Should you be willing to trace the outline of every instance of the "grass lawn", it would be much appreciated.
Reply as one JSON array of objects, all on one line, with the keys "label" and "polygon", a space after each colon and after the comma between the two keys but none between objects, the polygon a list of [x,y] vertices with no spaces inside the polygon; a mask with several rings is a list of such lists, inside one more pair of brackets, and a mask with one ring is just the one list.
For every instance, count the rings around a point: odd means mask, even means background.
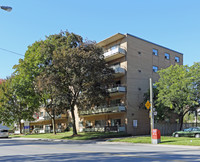
[{"label": "grass lawn", "polygon": [[[180,137],[179,138],[166,136],[162,136],[161,139],[161,143],[159,144],[175,145],[181,145],[196,146],[200,146],[200,138]],[[151,137],[129,137],[127,138],[117,139],[110,141],[113,142],[120,142],[137,143],[149,143],[150,145],[151,141]]]},{"label": "grass lawn", "polygon": [[55,135],[51,133],[45,134],[39,134],[23,135],[13,135],[9,137],[15,137],[32,138],[37,138],[54,139],[60,139],[77,140],[86,140],[97,139],[112,138],[125,136],[127,135],[123,133],[107,132],[90,132],[78,133],[78,136],[72,136],[72,132],[66,132],[62,133],[58,133]]},{"label": "grass lawn", "polygon": [[[125,137],[126,138],[122,138],[111,140],[111,142],[119,142],[138,143],[143,143],[150,144],[151,142],[151,138],[150,136],[132,137],[126,137],[126,134],[122,133],[108,132],[90,132],[78,133],[78,136],[72,136],[72,132],[66,132],[62,133],[58,133],[55,135],[51,133],[47,134],[40,134],[22,135],[13,135],[9,137],[15,137],[32,138],[36,138],[53,139],[80,140],[102,139],[109,138]],[[181,145],[196,146],[200,146],[200,138],[184,137],[179,137],[179,138],[167,136],[162,136],[161,139],[161,143],[159,144],[174,145]]]}]

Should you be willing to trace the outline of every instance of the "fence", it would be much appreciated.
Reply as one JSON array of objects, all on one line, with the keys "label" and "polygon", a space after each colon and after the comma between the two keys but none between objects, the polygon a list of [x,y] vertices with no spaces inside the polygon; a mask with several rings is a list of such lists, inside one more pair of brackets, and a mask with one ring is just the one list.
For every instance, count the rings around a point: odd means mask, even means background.
[{"label": "fence", "polygon": [[[173,132],[180,130],[180,123],[172,123],[174,124],[170,123],[166,123],[158,124],[160,123],[155,123],[154,126],[155,129],[159,129],[161,133],[161,135],[172,135]],[[196,123],[183,123],[182,129],[183,129],[191,127],[200,127],[200,123],[199,122],[196,126]]]}]

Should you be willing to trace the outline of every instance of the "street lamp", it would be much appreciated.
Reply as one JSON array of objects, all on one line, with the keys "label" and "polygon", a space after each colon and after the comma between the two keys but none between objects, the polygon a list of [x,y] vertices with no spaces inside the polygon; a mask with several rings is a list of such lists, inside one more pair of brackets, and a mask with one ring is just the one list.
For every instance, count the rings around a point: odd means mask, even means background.
[{"label": "street lamp", "polygon": [[12,7],[6,6],[0,6],[0,8],[6,11],[10,12],[12,9]]}]

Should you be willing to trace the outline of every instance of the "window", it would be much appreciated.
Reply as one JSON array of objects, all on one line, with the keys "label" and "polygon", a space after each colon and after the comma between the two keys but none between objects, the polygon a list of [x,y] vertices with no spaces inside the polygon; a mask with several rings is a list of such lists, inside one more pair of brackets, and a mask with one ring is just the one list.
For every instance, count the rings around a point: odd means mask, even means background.
[{"label": "window", "polygon": [[95,127],[104,127],[106,125],[106,121],[104,120],[95,120]]},{"label": "window", "polygon": [[176,56],[175,58],[175,62],[179,63],[180,61],[179,57]]},{"label": "window", "polygon": [[111,126],[120,126],[121,124],[121,119],[112,119],[111,122]]},{"label": "window", "polygon": [[92,126],[91,121],[86,121],[85,125],[86,123],[86,128],[89,127],[91,127]]},{"label": "window", "polygon": [[111,100],[110,103],[111,106],[121,105],[121,99],[117,99],[115,100]]},{"label": "window", "polygon": [[153,72],[157,72],[158,71],[158,67],[157,66],[153,66]]},{"label": "window", "polygon": [[165,53],[165,59],[169,60],[170,59],[170,55],[167,53]]},{"label": "window", "polygon": [[153,55],[158,56],[158,50],[154,49],[152,50],[153,54]]}]

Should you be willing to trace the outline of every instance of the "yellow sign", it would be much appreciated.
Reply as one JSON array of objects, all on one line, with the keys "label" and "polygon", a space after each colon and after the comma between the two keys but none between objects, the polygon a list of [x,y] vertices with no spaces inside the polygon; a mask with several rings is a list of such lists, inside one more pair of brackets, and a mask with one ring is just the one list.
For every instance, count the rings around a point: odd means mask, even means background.
[{"label": "yellow sign", "polygon": [[148,110],[151,106],[150,102],[148,100],[145,105]]}]

